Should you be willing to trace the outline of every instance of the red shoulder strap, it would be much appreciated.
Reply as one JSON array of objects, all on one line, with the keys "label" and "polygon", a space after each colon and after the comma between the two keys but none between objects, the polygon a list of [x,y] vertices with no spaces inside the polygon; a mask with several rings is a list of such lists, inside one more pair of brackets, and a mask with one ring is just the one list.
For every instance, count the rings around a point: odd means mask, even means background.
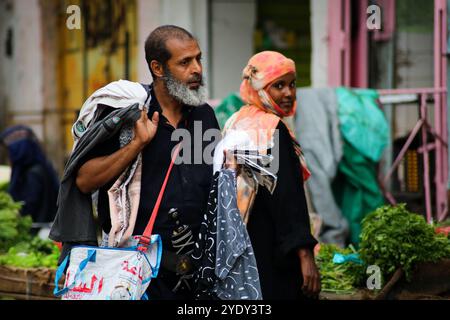
[{"label": "red shoulder strap", "polygon": [[150,242],[150,240],[153,228],[159,209],[169,177],[173,167],[176,158],[177,158],[181,145],[181,141],[176,147],[174,152],[172,155],[171,162],[167,171],[165,178],[156,202],[154,207],[149,221],[143,234],[140,239],[139,243],[143,251],[145,251]]}]

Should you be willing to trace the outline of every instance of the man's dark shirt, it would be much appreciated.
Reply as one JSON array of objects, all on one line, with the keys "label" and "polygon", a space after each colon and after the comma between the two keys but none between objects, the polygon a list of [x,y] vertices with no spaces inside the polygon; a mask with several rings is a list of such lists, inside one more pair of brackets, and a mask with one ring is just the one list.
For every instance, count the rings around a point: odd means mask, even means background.
[{"label": "man's dark shirt", "polygon": [[[183,106],[183,116],[178,125],[178,129],[185,129],[190,132],[191,164],[182,163],[173,167],[161,204],[159,212],[153,230],[153,234],[161,234],[163,245],[166,249],[171,249],[170,237],[175,226],[173,220],[168,217],[168,211],[172,208],[178,208],[181,224],[185,224],[191,227],[196,237],[207,205],[207,201],[213,174],[212,164],[206,164],[203,155],[204,149],[212,142],[216,143],[219,141],[203,141],[203,134],[207,129],[220,129],[212,108],[205,104],[197,107]],[[171,158],[171,152],[179,141],[171,141],[171,136],[175,129],[166,119],[158,102],[152,87],[150,92],[152,99],[149,107],[148,118],[151,119],[155,111],[159,111],[160,117],[157,132],[153,139],[142,151],[143,160],[140,201],[134,232],[134,236],[142,234],[148,222],[165,177]],[[98,214],[101,227],[108,234],[111,226],[107,191],[117,179],[113,179],[99,190],[98,209]],[[87,157],[86,161],[96,157],[112,154],[120,148],[119,138],[118,136],[108,140]],[[201,164],[194,164],[194,147],[197,143],[201,148],[202,152],[201,159]],[[201,122],[201,131],[197,129],[201,134],[194,135],[194,121]],[[103,118],[114,109],[107,107],[102,113],[99,119]],[[213,152],[213,148],[208,149]],[[184,155],[181,151],[180,156]]]}]

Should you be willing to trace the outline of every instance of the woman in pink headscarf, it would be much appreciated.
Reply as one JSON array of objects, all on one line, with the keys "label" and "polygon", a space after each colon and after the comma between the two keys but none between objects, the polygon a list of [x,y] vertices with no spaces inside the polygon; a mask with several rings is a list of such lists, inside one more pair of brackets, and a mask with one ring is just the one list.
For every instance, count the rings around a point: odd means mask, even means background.
[{"label": "woman in pink headscarf", "polygon": [[257,262],[263,299],[300,299],[306,297],[317,297],[320,291],[320,276],[314,260],[313,248],[317,243],[311,232],[308,212],[303,185],[310,175],[299,145],[293,133],[284,122],[283,118],[294,115],[296,108],[296,74],[294,62],[277,52],[265,51],[252,56],[243,72],[243,81],[240,88],[241,97],[246,104],[229,119],[224,129],[225,135],[233,130],[244,131],[250,138],[260,153],[270,153],[278,163],[277,184],[272,194],[265,187],[259,187],[256,195],[246,207],[251,209],[247,226]]}]

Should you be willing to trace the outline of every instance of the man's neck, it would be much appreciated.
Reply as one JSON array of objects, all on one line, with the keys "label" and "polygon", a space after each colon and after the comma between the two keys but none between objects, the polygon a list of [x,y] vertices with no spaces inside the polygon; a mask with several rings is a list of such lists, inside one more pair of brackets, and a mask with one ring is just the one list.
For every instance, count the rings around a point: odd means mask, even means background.
[{"label": "man's neck", "polygon": [[164,84],[159,81],[153,83],[153,86],[155,95],[164,115],[175,128],[182,116],[182,104],[171,96],[168,92]]}]

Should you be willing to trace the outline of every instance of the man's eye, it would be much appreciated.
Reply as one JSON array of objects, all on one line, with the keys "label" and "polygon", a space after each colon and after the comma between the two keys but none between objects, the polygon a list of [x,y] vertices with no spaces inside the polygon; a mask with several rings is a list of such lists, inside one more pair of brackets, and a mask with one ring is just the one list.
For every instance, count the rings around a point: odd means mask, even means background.
[{"label": "man's eye", "polygon": [[291,88],[295,88],[296,87],[296,83],[294,82],[293,81],[290,85]]},{"label": "man's eye", "polygon": [[184,59],[181,63],[181,65],[185,66],[186,65],[189,63],[185,60]]}]

